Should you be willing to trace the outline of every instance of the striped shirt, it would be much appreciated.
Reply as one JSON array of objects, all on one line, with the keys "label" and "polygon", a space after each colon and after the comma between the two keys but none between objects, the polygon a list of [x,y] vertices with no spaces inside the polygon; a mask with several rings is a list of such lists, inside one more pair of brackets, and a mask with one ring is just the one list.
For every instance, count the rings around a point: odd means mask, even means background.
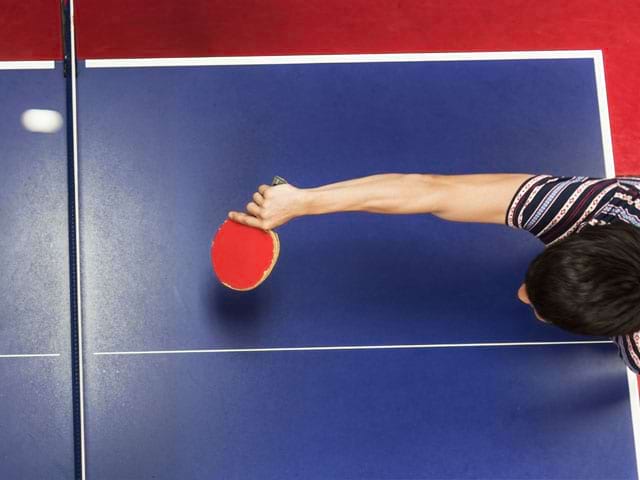
[{"label": "striped shirt", "polygon": [[[547,245],[557,242],[589,225],[602,225],[622,221],[640,227],[640,177],[622,177],[607,179],[584,177],[556,177],[548,175],[539,175],[530,178],[518,189],[507,211],[506,223],[510,227],[529,231]],[[640,331],[633,334],[616,336],[612,338],[618,347],[621,358],[631,370],[640,374]]]}]

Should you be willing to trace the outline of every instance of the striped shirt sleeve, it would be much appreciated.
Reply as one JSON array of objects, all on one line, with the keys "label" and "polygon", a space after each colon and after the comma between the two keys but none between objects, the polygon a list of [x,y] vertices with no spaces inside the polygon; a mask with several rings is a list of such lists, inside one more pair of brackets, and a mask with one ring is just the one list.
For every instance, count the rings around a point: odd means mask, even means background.
[{"label": "striped shirt sleeve", "polygon": [[640,374],[640,333],[637,332],[633,334],[612,337],[612,339],[618,348],[620,357],[631,371],[637,374]]},{"label": "striped shirt sleeve", "polygon": [[640,191],[640,177],[629,177],[626,176],[622,177],[618,177],[617,179],[619,183],[627,187]]},{"label": "striped shirt sleeve", "polygon": [[577,176],[571,177],[558,177],[547,175],[539,175],[530,178],[518,189],[507,211],[506,224],[511,227],[528,231],[548,245],[565,238],[576,231],[580,226],[593,219],[599,211],[611,201],[619,185],[617,179],[603,179]]}]

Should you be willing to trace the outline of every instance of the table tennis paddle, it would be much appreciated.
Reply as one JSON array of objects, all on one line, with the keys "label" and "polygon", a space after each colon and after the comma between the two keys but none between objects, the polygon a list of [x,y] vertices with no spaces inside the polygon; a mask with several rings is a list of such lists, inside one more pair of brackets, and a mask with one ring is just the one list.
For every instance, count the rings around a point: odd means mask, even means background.
[{"label": "table tennis paddle", "polygon": [[[219,281],[225,286],[233,290],[244,291],[252,290],[262,283],[272,271],[279,256],[280,246],[278,235],[272,230],[266,231],[258,228],[252,227],[227,219],[220,227],[212,240],[210,253],[213,270]],[[272,186],[288,183],[282,178],[277,176],[273,178]]]}]

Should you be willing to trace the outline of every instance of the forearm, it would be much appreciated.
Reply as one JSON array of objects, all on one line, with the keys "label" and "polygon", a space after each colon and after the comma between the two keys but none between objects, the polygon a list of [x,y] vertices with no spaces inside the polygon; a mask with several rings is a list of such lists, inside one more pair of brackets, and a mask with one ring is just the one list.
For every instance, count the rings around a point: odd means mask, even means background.
[{"label": "forearm", "polygon": [[306,199],[303,215],[323,214],[344,211],[362,211],[376,213],[399,214],[422,213],[435,213],[439,208],[438,202],[441,197],[436,176],[424,174],[380,174],[332,184],[305,190]]},{"label": "forearm", "polygon": [[228,216],[233,220],[254,227],[265,229],[275,228],[297,217],[348,211],[359,211],[390,214],[432,214],[449,221],[504,224],[507,208],[518,189],[531,175],[519,174],[438,175],[423,174],[380,174],[304,190],[287,184],[270,187],[263,184],[253,196],[253,201],[248,204],[246,213],[231,211]]},{"label": "forearm", "polygon": [[502,224],[509,204],[520,185],[533,175],[526,174],[482,174],[460,175],[404,174],[382,174],[338,183],[304,191],[305,201],[302,215],[317,214],[345,211],[361,211],[391,214],[433,214],[442,219],[452,221]]}]

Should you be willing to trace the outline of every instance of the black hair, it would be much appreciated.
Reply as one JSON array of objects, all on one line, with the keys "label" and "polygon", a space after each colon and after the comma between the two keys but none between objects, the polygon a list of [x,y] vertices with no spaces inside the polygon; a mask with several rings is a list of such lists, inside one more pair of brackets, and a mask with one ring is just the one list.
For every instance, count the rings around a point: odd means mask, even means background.
[{"label": "black hair", "polygon": [[620,222],[601,226],[587,226],[580,231],[548,247],[532,261],[526,274],[525,287],[531,304],[541,318],[571,332],[588,335],[607,336],[628,334],[640,330],[640,228]]}]

